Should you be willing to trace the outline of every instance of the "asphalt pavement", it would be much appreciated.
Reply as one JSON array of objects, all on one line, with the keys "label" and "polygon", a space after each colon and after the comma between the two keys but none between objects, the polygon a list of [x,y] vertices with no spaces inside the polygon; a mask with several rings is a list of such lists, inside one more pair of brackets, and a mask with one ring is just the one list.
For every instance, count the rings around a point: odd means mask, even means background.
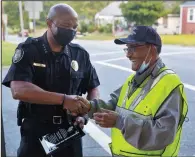
[{"label": "asphalt pavement", "polygon": [[[188,47],[169,45],[165,45],[162,49],[161,57],[166,65],[174,70],[180,77],[185,86],[189,108],[188,115],[189,121],[184,123],[183,128],[183,133],[181,143],[181,147],[179,156],[195,156],[195,116],[194,112],[195,96],[195,47]],[[126,59],[123,50],[124,46],[119,46],[114,44],[113,41],[92,41],[76,40],[73,42],[78,43],[82,46],[89,52],[92,63],[95,67],[97,71],[101,84],[99,88],[101,98],[106,100],[109,99],[109,94],[123,83],[125,80],[132,72],[130,69],[131,65],[130,61]],[[2,91],[3,118],[4,122],[5,136],[7,156],[16,156],[16,152],[20,141],[19,128],[16,124],[16,117],[17,101],[12,99],[10,90],[3,86]],[[110,151],[108,147],[108,143],[111,142],[110,133],[110,129],[106,129],[99,127],[91,120],[85,128],[86,135],[83,139],[83,148],[84,156],[110,156]],[[7,72],[8,68],[2,68],[2,78],[4,78]],[[16,43],[20,41],[17,37],[14,37],[9,40]]]}]

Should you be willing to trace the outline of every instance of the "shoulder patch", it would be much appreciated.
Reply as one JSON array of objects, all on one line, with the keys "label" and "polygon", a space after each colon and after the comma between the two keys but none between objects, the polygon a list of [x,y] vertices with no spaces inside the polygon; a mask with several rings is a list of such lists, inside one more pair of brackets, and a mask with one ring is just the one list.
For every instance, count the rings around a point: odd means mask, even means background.
[{"label": "shoulder patch", "polygon": [[17,63],[23,58],[24,54],[24,53],[23,49],[16,49],[15,53],[12,59],[13,63]]}]

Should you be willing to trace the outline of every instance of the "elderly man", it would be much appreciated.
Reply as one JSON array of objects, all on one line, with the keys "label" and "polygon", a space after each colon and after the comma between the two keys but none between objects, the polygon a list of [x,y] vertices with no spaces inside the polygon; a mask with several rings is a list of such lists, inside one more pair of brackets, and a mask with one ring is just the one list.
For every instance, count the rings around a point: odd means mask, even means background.
[{"label": "elderly man", "polygon": [[[112,143],[109,145],[114,156],[144,156],[142,157],[151,156],[178,156],[182,129],[182,125],[187,113],[187,103],[183,85],[176,73],[166,67],[159,56],[161,49],[161,38],[153,28],[146,26],[137,26],[132,29],[131,34],[126,38],[118,39],[114,40],[116,44],[126,44],[127,48],[124,49],[127,57],[132,63],[132,68],[136,73],[129,76],[123,85],[123,86],[118,89],[111,94],[111,99],[107,102],[100,99],[97,99],[90,101],[91,107],[89,114],[101,127],[112,128]],[[88,104],[88,101],[81,98],[79,99]]]},{"label": "elderly man", "polygon": [[[88,107],[77,99],[77,95],[81,95],[87,93],[87,98],[90,99],[98,98],[98,92],[99,80],[95,70],[90,61],[88,52],[83,48],[80,45],[71,43],[76,33],[78,24],[78,14],[68,5],[62,3],[52,6],[48,14],[47,21],[48,30],[43,36],[36,38],[28,38],[25,42],[18,45],[12,60],[12,64],[2,84],[11,88],[13,98],[19,100],[18,117],[18,125],[21,126],[21,139],[20,146],[18,150],[18,157],[45,157],[46,155],[43,148],[40,143],[39,138],[62,127],[67,127],[71,123],[77,122],[83,129],[83,125],[87,123],[87,118],[82,116],[84,114],[88,112]],[[82,148],[81,139],[73,141],[71,144],[52,155],[54,157],[82,157]],[[77,117],[73,117],[67,114],[67,109],[71,112],[82,113]]]}]

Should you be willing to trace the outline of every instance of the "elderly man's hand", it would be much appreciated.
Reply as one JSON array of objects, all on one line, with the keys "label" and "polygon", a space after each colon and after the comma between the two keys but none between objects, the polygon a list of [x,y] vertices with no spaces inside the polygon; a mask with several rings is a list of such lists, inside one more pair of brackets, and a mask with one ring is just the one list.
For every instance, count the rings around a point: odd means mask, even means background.
[{"label": "elderly man's hand", "polygon": [[85,104],[88,109],[87,112],[89,112],[91,108],[91,106],[90,102],[86,99],[80,96],[78,96],[78,100],[84,104]]},{"label": "elderly man's hand", "polygon": [[98,123],[101,127],[110,128],[114,127],[116,123],[116,121],[118,117],[118,113],[110,110],[102,109],[100,110],[103,112],[99,112],[92,114],[94,115],[94,119],[97,125]]},{"label": "elderly man's hand", "polygon": [[87,113],[89,110],[89,105],[86,105],[86,103],[84,103],[80,100],[79,96],[71,95],[66,95],[63,108],[68,110],[71,114],[75,116],[79,115],[83,116],[82,115],[88,114]]}]

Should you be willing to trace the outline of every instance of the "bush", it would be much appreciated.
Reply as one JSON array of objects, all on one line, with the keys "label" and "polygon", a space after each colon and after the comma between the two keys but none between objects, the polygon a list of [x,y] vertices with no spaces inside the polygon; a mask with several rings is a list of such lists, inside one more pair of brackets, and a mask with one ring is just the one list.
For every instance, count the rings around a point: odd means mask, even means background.
[{"label": "bush", "polygon": [[99,32],[102,33],[112,33],[112,24],[108,24],[104,26],[100,26],[98,29]]},{"label": "bush", "polygon": [[92,23],[86,24],[85,22],[81,22],[79,27],[78,30],[82,33],[86,33],[87,32],[91,33],[95,31],[96,30],[96,26]]},{"label": "bush", "polygon": [[89,24],[88,27],[88,29],[87,29],[89,33],[91,33],[95,31],[96,31],[96,26],[93,24]]},{"label": "bush", "polygon": [[100,26],[98,29],[99,32],[102,33],[104,32],[104,26]]},{"label": "bush", "polygon": [[104,31],[106,33],[112,33],[112,24],[107,24]]},{"label": "bush", "polygon": [[79,29],[81,33],[83,33],[87,32],[88,28],[88,25],[86,23],[82,22],[81,21]]}]

